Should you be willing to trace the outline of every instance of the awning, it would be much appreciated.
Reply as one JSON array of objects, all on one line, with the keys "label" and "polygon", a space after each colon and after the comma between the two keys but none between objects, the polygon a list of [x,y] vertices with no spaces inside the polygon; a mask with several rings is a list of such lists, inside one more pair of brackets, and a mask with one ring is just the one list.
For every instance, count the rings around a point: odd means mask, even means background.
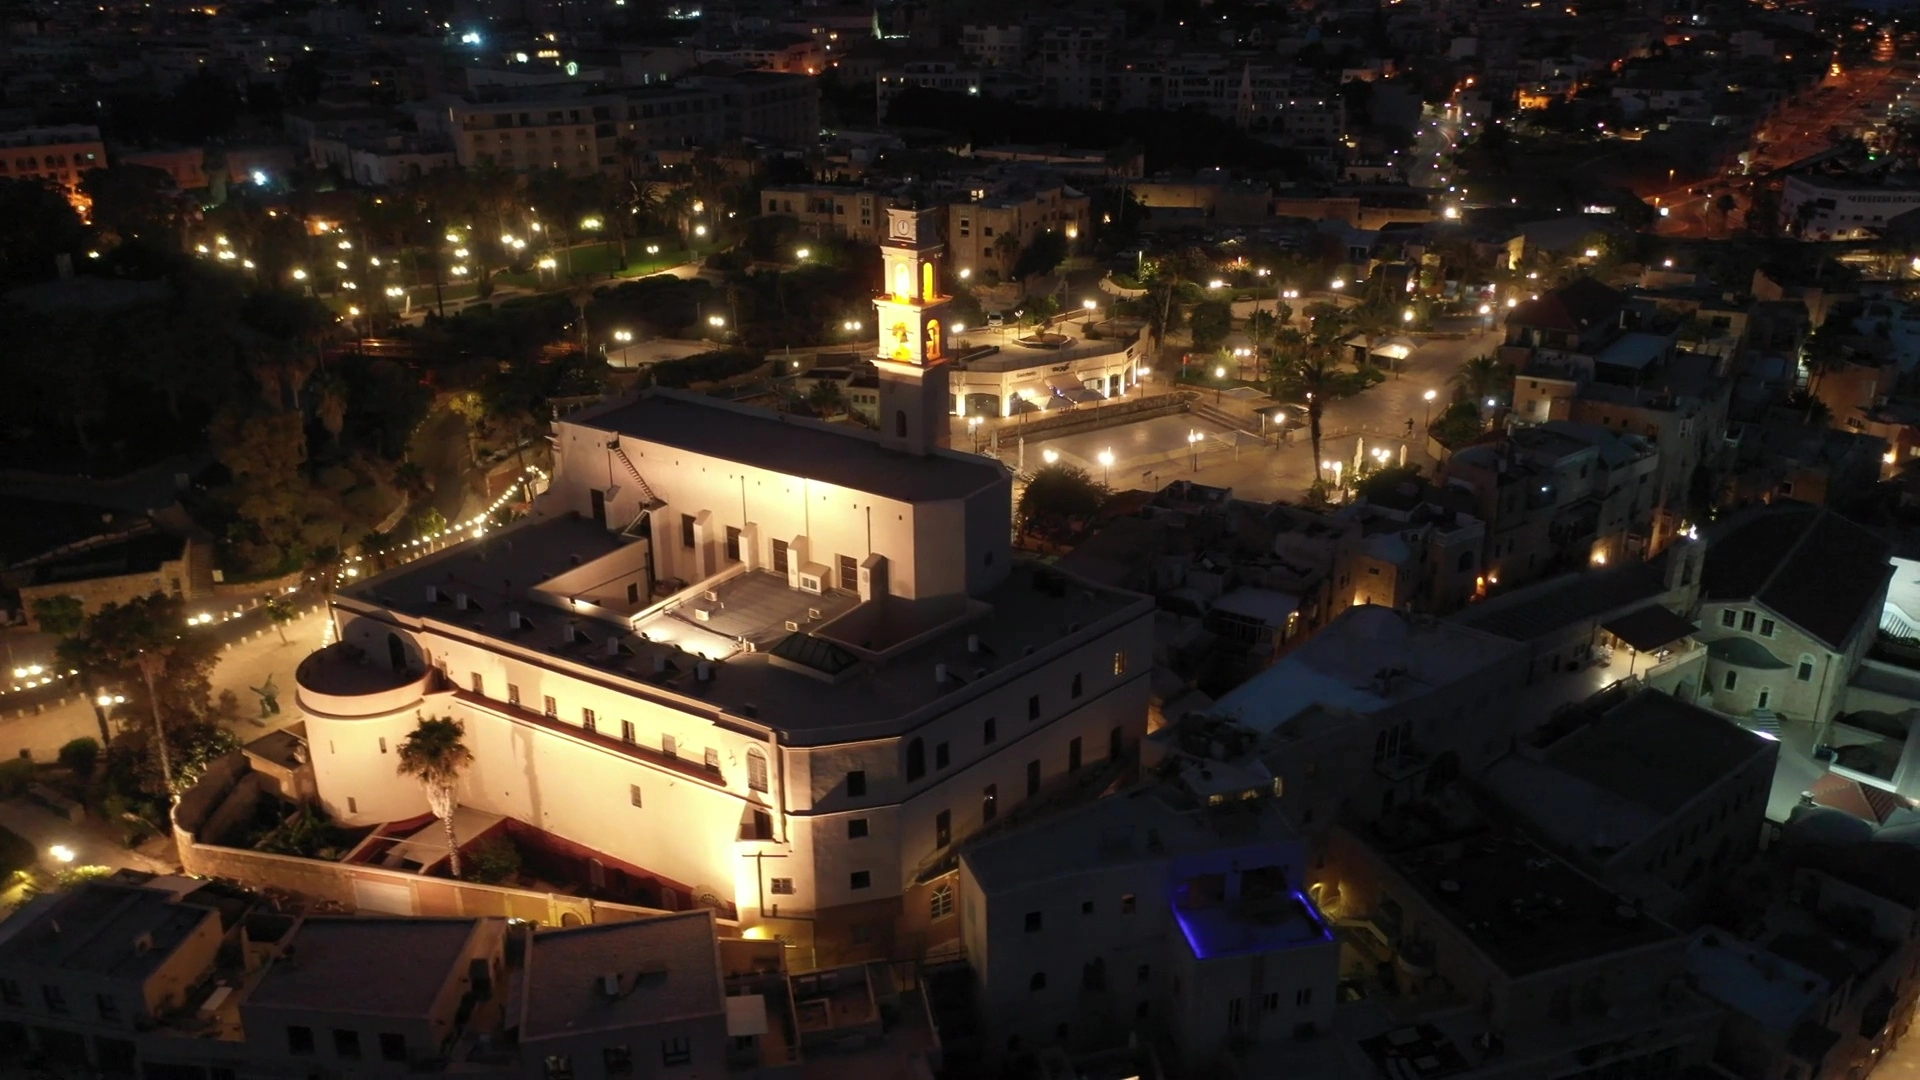
[{"label": "awning", "polygon": [[1051,390],[1063,392],[1083,389],[1084,385],[1080,377],[1071,373],[1063,373],[1049,376],[1043,384]]},{"label": "awning", "polygon": [[1603,624],[1603,629],[1640,652],[1651,652],[1692,634],[1697,630],[1693,623],[1659,604],[1650,604],[1618,617]]}]

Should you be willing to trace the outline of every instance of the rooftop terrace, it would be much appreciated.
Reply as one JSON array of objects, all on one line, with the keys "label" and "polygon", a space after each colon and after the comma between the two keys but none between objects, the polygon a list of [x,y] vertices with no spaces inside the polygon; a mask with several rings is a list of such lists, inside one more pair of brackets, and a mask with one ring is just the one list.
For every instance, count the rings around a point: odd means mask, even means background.
[{"label": "rooftop terrace", "polygon": [[791,588],[781,576],[744,568],[651,605],[627,603],[623,591],[605,596],[591,584],[630,556],[618,536],[587,520],[558,517],[530,519],[342,590],[340,597],[487,637],[500,648],[567,662],[587,675],[623,683],[639,696],[674,695],[774,725],[800,745],[882,734],[916,713],[1026,663],[1068,639],[1152,611],[1148,598],[1079,581],[1035,564],[1017,564],[1003,583],[976,598],[916,602],[890,596],[865,604],[846,592],[807,593]]}]

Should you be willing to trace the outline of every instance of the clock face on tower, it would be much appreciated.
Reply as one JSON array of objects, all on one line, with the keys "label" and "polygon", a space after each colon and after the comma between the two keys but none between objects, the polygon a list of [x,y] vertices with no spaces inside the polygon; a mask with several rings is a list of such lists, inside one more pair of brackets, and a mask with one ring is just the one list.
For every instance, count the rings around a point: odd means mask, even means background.
[{"label": "clock face on tower", "polygon": [[914,235],[914,229],[912,220],[904,217],[895,219],[893,225],[894,237],[902,239],[912,239]]}]

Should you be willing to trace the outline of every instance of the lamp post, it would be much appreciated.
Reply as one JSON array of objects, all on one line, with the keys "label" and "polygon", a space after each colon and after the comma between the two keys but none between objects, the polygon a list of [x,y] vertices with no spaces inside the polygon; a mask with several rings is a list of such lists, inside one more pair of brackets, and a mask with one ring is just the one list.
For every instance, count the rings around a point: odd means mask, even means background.
[{"label": "lamp post", "polygon": [[1059,459],[1059,455],[1056,450],[1049,448],[1042,451],[1042,456],[1043,460],[1046,465],[1052,465],[1057,463]]},{"label": "lamp post", "polygon": [[1425,403],[1425,421],[1423,429],[1430,431],[1431,425],[1431,407],[1437,396],[1437,391],[1429,388],[1423,395],[1423,399]]},{"label": "lamp post", "polygon": [[1099,306],[1097,300],[1090,298],[1083,300],[1083,309],[1087,312],[1086,319],[1086,324],[1090,330],[1096,320],[1096,314]]},{"label": "lamp post", "polygon": [[627,366],[627,353],[633,339],[633,334],[629,330],[619,329],[612,332],[612,339],[620,344],[621,367]]},{"label": "lamp post", "polygon": [[1200,433],[1190,429],[1187,438],[1190,454],[1190,470],[1197,473],[1197,449],[1199,442],[1205,437]]},{"label": "lamp post", "polygon": [[1097,459],[1103,467],[1103,486],[1110,485],[1110,472],[1114,457],[1110,447],[1100,452]]}]

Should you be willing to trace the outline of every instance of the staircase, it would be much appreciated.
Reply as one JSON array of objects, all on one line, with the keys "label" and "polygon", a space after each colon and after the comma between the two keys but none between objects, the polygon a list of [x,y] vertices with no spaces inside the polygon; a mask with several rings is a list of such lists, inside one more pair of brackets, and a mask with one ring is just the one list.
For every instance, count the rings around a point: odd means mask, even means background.
[{"label": "staircase", "polygon": [[608,446],[611,452],[625,468],[637,486],[642,498],[642,510],[655,508],[664,504],[644,479],[632,461],[616,441]]},{"label": "staircase", "polygon": [[1889,638],[1905,643],[1911,643],[1920,639],[1920,628],[1916,628],[1900,609],[1890,604],[1884,606],[1879,628],[1882,637]]}]

